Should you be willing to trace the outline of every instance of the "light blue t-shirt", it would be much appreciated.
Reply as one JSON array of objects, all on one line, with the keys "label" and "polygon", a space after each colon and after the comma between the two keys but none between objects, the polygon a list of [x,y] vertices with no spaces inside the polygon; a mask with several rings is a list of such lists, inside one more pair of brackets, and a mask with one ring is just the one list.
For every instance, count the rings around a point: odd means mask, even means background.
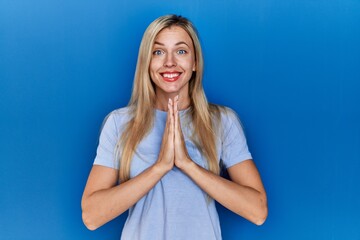
[{"label": "light blue t-shirt", "polygon": [[[129,214],[121,235],[121,240],[185,240],[189,239],[204,240],[221,240],[221,232],[219,219],[213,198],[209,201],[208,195],[199,188],[189,177],[175,166],[142,198],[129,210]],[[221,160],[226,169],[245,160],[252,158],[247,146],[243,130],[235,113],[227,107],[221,114],[221,122],[216,140],[216,144],[219,162]],[[94,164],[118,169],[120,164],[114,158],[115,147],[129,119],[129,109],[126,107],[115,110],[108,115],[100,135],[99,144]],[[155,110],[154,126],[138,146],[131,163],[130,177],[133,178],[155,163],[158,158],[167,116],[167,112]],[[192,125],[187,113],[189,109],[180,111],[180,120],[187,150],[192,160],[202,167],[207,168],[207,161],[190,138],[192,132]]]}]

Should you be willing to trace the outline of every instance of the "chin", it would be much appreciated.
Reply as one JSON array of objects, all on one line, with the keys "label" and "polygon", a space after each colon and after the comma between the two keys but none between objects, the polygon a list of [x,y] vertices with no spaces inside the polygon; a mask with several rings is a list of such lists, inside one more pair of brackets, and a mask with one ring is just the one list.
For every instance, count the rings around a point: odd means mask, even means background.
[{"label": "chin", "polygon": [[173,83],[169,84],[170,83],[166,83],[164,84],[165,86],[160,87],[161,91],[165,92],[166,93],[171,93],[178,92],[183,88],[177,84]]}]

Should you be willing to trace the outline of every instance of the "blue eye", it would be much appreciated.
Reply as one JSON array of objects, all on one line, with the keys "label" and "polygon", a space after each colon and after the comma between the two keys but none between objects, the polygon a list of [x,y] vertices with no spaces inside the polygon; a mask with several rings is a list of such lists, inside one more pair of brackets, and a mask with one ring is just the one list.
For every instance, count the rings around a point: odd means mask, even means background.
[{"label": "blue eye", "polygon": [[181,55],[186,54],[188,52],[185,50],[178,50],[177,53]]},{"label": "blue eye", "polygon": [[153,55],[159,55],[163,54],[163,51],[159,50],[155,50],[154,52],[153,50]]}]

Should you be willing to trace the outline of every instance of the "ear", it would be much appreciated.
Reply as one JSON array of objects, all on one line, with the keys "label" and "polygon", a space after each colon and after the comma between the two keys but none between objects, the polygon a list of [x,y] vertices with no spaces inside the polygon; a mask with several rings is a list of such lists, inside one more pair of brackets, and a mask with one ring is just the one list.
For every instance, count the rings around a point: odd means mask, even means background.
[{"label": "ear", "polygon": [[196,70],[196,63],[194,62],[192,70],[194,73]]}]

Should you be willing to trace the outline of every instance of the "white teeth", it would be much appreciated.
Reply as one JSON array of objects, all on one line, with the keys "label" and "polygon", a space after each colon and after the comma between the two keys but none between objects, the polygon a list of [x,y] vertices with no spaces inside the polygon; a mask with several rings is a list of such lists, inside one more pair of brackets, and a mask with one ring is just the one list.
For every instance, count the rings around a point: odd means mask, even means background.
[{"label": "white teeth", "polygon": [[171,74],[167,73],[165,73],[162,75],[166,78],[174,78],[179,76],[181,74],[177,73],[169,73]]}]

